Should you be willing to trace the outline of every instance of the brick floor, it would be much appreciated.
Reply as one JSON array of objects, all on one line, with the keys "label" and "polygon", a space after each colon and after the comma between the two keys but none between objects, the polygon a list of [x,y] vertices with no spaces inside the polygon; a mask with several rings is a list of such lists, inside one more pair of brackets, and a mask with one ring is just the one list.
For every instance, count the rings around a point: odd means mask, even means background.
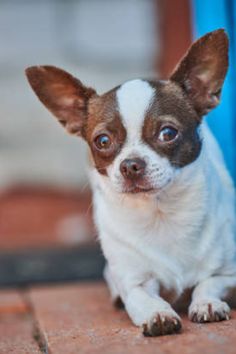
[{"label": "brick floor", "polygon": [[18,314],[23,314],[29,312],[29,306],[25,298],[25,292],[21,291],[13,290],[1,290],[0,293],[0,317],[4,314],[11,314],[9,313],[15,314],[20,313]]},{"label": "brick floor", "polygon": [[39,349],[38,343],[34,340],[34,322],[31,309],[25,299],[25,295],[17,291],[0,291],[0,354],[11,354],[9,353],[17,354],[38,354],[42,352]]},{"label": "brick floor", "polygon": [[[125,311],[114,309],[110,302],[109,295],[106,286],[102,283],[80,283],[82,284],[65,285],[35,288],[26,293],[0,291],[1,310],[0,315],[0,354],[12,353],[17,354],[39,353],[62,354],[75,354],[79,353],[98,354],[137,354],[145,352],[145,354],[197,354],[201,353],[212,354],[235,354],[236,340],[236,311],[232,311],[232,320],[213,324],[198,324],[192,323],[183,315],[183,333],[176,335],[152,338],[143,337],[139,329],[132,325]],[[15,312],[14,308],[19,310]]]}]

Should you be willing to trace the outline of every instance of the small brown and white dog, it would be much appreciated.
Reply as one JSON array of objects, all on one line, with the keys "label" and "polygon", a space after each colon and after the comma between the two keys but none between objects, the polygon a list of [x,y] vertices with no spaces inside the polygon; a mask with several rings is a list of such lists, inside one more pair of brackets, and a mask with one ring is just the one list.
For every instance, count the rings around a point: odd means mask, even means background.
[{"label": "small brown and white dog", "polygon": [[230,307],[222,300],[229,289],[236,286],[236,252],[234,236],[234,187],[225,166],[219,146],[204,122],[202,117],[219,104],[221,90],[228,66],[228,40],[224,30],[216,30],[197,40],[185,55],[168,80],[162,81],[135,79],[127,82],[102,95],[98,95],[94,89],[88,88],[67,72],[52,66],[38,66],[27,68],[26,74],[33,89],[41,101],[70,133],[83,137],[90,149],[92,163],[90,173],[94,203],[94,217],[102,247],[107,263],[105,274],[113,299],[120,297],[133,323],[143,328],[144,334],[154,336],[179,332],[181,328],[181,319],[161,294],[161,289],[175,293],[174,302],[187,288],[193,288],[192,299],[189,309],[189,318],[196,322],[206,322],[228,320],[230,316]]}]

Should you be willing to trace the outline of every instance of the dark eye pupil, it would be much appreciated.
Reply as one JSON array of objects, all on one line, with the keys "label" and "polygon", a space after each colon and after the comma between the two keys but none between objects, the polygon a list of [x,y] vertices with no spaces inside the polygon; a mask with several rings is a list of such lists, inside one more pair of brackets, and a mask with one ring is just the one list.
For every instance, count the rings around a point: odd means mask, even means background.
[{"label": "dark eye pupil", "polygon": [[166,127],[162,129],[159,134],[158,139],[162,142],[166,142],[171,141],[175,139],[178,133],[178,131],[174,128],[170,127]]},{"label": "dark eye pupil", "polygon": [[106,148],[110,146],[110,140],[109,136],[105,135],[101,135],[97,137],[95,141],[96,144],[99,149]]},{"label": "dark eye pupil", "polygon": [[99,139],[101,146],[106,146],[108,144],[109,140],[110,139],[106,136],[104,136],[100,137],[100,141]]}]

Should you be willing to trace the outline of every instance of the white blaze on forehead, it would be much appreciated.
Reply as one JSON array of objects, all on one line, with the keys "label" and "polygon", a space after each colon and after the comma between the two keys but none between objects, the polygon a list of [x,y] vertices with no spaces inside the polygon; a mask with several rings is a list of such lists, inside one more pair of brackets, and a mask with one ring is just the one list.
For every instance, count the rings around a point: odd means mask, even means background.
[{"label": "white blaze on forehead", "polygon": [[149,107],[152,101],[154,95],[155,89],[146,81],[138,79],[124,83],[117,91],[117,100],[120,114],[121,114],[122,121],[127,131],[128,140],[131,140],[135,138],[140,137],[144,120],[145,114]]}]

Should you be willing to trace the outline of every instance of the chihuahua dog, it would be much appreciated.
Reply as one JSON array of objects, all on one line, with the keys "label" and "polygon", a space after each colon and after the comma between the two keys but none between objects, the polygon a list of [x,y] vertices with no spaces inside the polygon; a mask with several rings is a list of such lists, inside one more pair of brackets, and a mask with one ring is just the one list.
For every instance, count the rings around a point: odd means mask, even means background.
[{"label": "chihuahua dog", "polygon": [[91,156],[90,174],[94,200],[94,218],[102,248],[107,261],[105,275],[113,300],[121,299],[133,323],[142,328],[145,335],[154,336],[179,332],[181,328],[181,319],[171,306],[186,289],[192,289],[192,299],[189,308],[189,318],[195,322],[210,322],[230,319],[230,308],[224,300],[229,289],[236,287],[236,252],[234,236],[234,187],[225,166],[219,146],[203,120],[203,116],[219,104],[221,90],[228,67],[228,39],[224,31],[220,29],[207,34],[194,43],[180,62],[168,80],[152,80],[136,79],[127,82],[99,96],[94,89],[87,87],[67,72],[52,66],[34,66],[26,70],[27,77],[37,96],[69,132],[82,137],[89,145]]}]

